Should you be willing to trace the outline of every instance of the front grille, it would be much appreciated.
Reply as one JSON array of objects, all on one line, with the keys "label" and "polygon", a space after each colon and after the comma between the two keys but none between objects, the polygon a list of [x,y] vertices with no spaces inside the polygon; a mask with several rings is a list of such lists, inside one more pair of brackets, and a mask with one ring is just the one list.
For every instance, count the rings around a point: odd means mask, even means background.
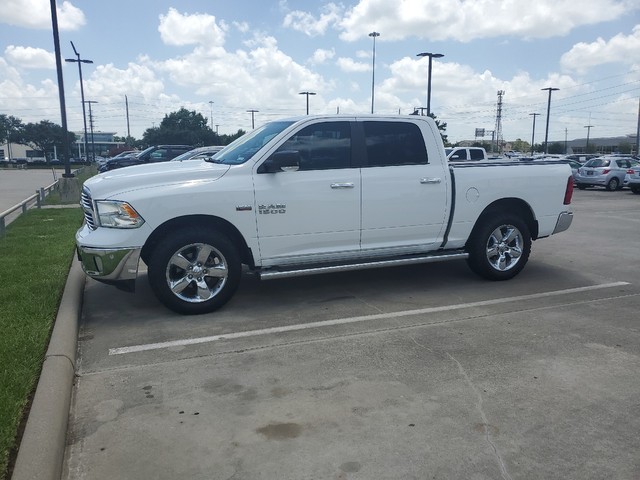
[{"label": "front grille", "polygon": [[80,203],[83,210],[86,223],[93,231],[97,228],[95,223],[94,216],[93,204],[90,192],[87,187],[83,187]]}]

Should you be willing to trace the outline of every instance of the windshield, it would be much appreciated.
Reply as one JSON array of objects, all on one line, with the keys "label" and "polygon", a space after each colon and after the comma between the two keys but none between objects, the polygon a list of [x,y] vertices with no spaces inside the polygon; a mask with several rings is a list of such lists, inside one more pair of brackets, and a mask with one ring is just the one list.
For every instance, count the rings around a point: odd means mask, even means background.
[{"label": "windshield", "polygon": [[453,151],[453,148],[445,148],[445,152],[447,156]]},{"label": "windshield", "polygon": [[596,158],[588,161],[583,165],[586,167],[592,167],[596,168],[601,167],[608,167],[610,164],[610,160],[604,159],[600,159]]},{"label": "windshield", "polygon": [[136,154],[135,155],[136,158],[138,158],[142,156],[144,154],[149,151],[153,151],[156,147],[154,146],[152,146]]},{"label": "windshield", "polygon": [[294,123],[293,121],[276,121],[268,123],[237,139],[207,161],[230,165],[238,165],[246,162],[275,136]]}]

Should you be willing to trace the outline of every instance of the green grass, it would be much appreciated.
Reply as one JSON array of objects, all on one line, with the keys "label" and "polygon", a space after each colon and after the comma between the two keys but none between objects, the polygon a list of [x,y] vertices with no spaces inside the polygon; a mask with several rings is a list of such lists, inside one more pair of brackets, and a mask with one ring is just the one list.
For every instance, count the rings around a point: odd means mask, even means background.
[{"label": "green grass", "polygon": [[31,210],[17,219],[7,227],[6,235],[0,238],[0,479],[6,479],[9,456],[17,441],[16,436],[30,398],[38,380],[52,327],[63,291],[74,252],[74,233],[82,223],[82,214],[80,208]]}]

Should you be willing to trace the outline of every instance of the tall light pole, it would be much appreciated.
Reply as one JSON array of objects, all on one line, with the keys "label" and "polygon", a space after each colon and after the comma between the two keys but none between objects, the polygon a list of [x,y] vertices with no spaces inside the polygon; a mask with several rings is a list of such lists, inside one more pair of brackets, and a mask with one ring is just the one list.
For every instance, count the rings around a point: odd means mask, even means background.
[{"label": "tall light pole", "polygon": [[432,68],[432,58],[440,58],[444,56],[443,54],[437,53],[424,52],[416,55],[422,57],[429,57],[428,70],[428,75],[427,98],[427,116],[430,116],[431,112],[430,106],[431,100],[431,90]]},{"label": "tall light pole", "polygon": [[534,151],[534,146],[535,130],[536,116],[538,116],[541,114],[539,113],[530,113],[529,115],[533,116],[533,125],[532,132],[531,151],[531,155],[533,155]]},{"label": "tall light pole", "polygon": [[374,114],[374,98],[375,76],[375,53],[376,37],[380,36],[380,33],[375,31],[368,34],[369,36],[373,38],[373,44],[372,67],[372,83],[371,106],[371,113]]},{"label": "tall light pole", "polygon": [[210,104],[210,112],[211,128],[213,131],[213,101],[209,101],[208,103]]},{"label": "tall light pole", "polygon": [[70,166],[68,133],[63,78],[60,43],[59,42],[59,34],[57,16],[56,0],[50,0],[50,4],[54,45],[58,85],[59,99],[61,115],[61,126],[63,130],[64,139],[63,146],[63,157],[65,170],[62,178],[73,178],[74,174],[71,173]]},{"label": "tall light pole", "polygon": [[317,94],[315,92],[303,91],[305,92],[300,92],[299,95],[306,95],[306,114],[309,115],[309,96],[312,95],[312,96]]},{"label": "tall light pole", "polygon": [[247,110],[247,112],[251,113],[252,127],[253,130],[255,127],[254,118],[254,114],[259,112],[258,110],[252,109],[251,110]]},{"label": "tall light pole", "polygon": [[77,58],[75,59],[65,59],[66,62],[74,63],[78,63],[79,76],[80,80],[81,96],[83,118],[84,130],[84,136],[85,156],[87,162],[88,160],[88,145],[86,116],[84,95],[83,84],[82,69],[81,67],[82,63],[92,64],[93,60],[81,59],[79,54],[74,45],[73,42],[70,42],[72,46],[74,52]]},{"label": "tall light pole", "polygon": [[548,87],[540,90],[547,90],[548,92],[548,99],[547,114],[546,123],[545,140],[545,144],[544,151],[545,155],[548,154],[548,139],[549,121],[550,107],[551,99],[551,95],[552,91],[556,91],[560,88]]}]

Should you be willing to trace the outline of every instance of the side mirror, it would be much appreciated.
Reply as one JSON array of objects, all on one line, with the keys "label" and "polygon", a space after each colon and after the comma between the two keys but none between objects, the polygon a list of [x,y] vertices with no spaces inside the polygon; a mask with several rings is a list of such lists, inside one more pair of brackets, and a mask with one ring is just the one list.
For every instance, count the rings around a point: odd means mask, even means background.
[{"label": "side mirror", "polygon": [[258,169],[258,173],[276,173],[284,171],[297,171],[300,166],[300,151],[286,150],[284,151],[277,151],[266,160]]}]

